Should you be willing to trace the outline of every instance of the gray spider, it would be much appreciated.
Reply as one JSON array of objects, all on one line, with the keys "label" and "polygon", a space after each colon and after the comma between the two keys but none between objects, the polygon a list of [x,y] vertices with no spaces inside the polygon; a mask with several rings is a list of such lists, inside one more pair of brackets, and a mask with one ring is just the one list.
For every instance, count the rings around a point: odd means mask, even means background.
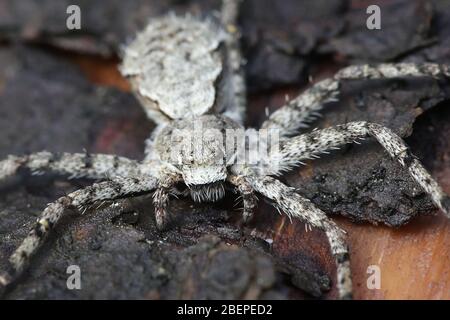
[{"label": "gray spider", "polygon": [[[233,186],[243,197],[243,221],[250,221],[256,202],[256,193],[268,198],[281,211],[325,232],[337,264],[337,285],[340,298],[350,298],[352,293],[348,248],[345,241],[345,233],[317,207],[274,177],[301,164],[301,160],[315,158],[322,153],[370,136],[376,139],[392,157],[408,170],[410,174],[446,215],[450,217],[450,199],[410,151],[403,141],[389,129],[375,123],[353,122],[296,136],[299,129],[305,126],[324,105],[338,98],[341,80],[411,77],[450,77],[450,68],[444,65],[407,63],[351,66],[340,71],[334,77],[319,82],[275,112],[263,123],[262,128],[276,130],[281,138],[276,147],[270,146],[266,161],[254,163],[236,162],[237,148],[230,149],[223,146],[228,130],[242,130],[246,105],[246,89],[241,66],[243,62],[239,46],[239,31],[236,24],[239,0],[224,0],[220,16],[203,19],[170,15],[153,20],[125,50],[121,71],[130,81],[149,118],[159,125],[147,142],[145,159],[141,162],[113,155],[91,154],[56,154],[42,152],[20,157],[13,155],[0,162],[0,182],[12,176],[21,168],[27,168],[36,175],[48,171],[74,178],[84,177],[103,181],[66,195],[47,206],[33,229],[9,259],[9,269],[0,274],[0,289],[4,289],[17,278],[55,225],[69,208],[84,209],[93,203],[154,192],[153,199],[157,226],[163,229],[167,222],[167,211],[170,194],[190,195],[195,202],[214,202],[225,196],[224,185]],[[194,134],[194,148],[187,148],[179,132],[193,133],[197,124],[204,129],[214,129],[224,135]],[[179,184],[185,184],[187,192],[179,192]],[[174,158],[174,150],[182,150]]]}]

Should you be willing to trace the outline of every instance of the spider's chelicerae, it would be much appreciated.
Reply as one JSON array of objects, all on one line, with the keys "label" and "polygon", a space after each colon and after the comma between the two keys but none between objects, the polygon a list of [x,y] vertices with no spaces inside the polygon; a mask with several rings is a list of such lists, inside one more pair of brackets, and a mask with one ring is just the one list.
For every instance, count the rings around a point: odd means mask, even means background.
[{"label": "spider's chelicerae", "polygon": [[[152,21],[125,50],[121,71],[130,81],[149,118],[156,122],[158,127],[147,142],[145,159],[141,162],[113,155],[95,154],[56,154],[41,152],[21,157],[13,155],[0,162],[0,181],[12,176],[24,167],[35,173],[49,171],[75,178],[84,177],[103,181],[66,195],[48,205],[27,237],[9,259],[9,269],[0,273],[0,289],[4,289],[15,280],[67,209],[72,208],[82,210],[93,203],[152,192],[157,226],[162,229],[167,221],[167,210],[170,193],[190,195],[195,202],[213,202],[223,198],[226,185],[235,188],[243,198],[243,220],[250,221],[256,201],[256,194],[260,194],[273,202],[276,207],[285,213],[325,232],[337,264],[337,285],[340,298],[350,298],[352,293],[348,248],[345,242],[345,233],[318,208],[275,177],[300,164],[302,160],[316,157],[322,153],[370,136],[376,139],[392,157],[400,163],[446,215],[450,217],[450,199],[397,135],[387,128],[375,123],[354,122],[295,136],[327,103],[338,98],[341,80],[411,77],[450,77],[450,68],[444,65],[407,63],[351,66],[340,71],[333,77],[319,82],[275,112],[263,123],[262,128],[277,130],[280,140],[277,148],[271,148],[265,164],[234,162],[237,149],[224,151],[224,140],[208,135],[195,136],[195,144],[203,146],[200,153],[196,147],[180,153],[177,161],[173,161],[173,149],[181,147],[174,136],[178,129],[192,131],[195,123],[200,123],[203,129],[218,129],[224,136],[228,129],[240,129],[243,125],[246,102],[246,91],[242,68],[242,59],[239,46],[239,33],[236,22],[239,0],[224,0],[221,15],[207,19],[169,15]],[[184,184],[188,192],[179,192],[179,184]]]}]

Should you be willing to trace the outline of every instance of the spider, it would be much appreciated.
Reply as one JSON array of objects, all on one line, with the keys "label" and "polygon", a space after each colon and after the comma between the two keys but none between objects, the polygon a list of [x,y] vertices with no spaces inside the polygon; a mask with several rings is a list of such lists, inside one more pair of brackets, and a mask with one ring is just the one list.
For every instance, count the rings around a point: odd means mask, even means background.
[{"label": "spider", "polygon": [[[364,138],[372,137],[380,143],[391,157],[400,163],[446,215],[450,218],[450,199],[399,137],[389,129],[378,124],[361,121],[348,123],[300,135],[295,135],[309,123],[327,103],[338,99],[341,82],[347,79],[368,79],[416,77],[450,78],[450,67],[431,63],[417,64],[407,63],[351,66],[340,70],[331,78],[320,81],[273,113],[262,125],[263,129],[277,130],[280,140],[276,148],[271,148],[264,163],[243,163],[234,161],[238,149],[227,150],[223,143],[227,130],[243,129],[246,100],[246,90],[239,42],[240,36],[237,21],[240,0],[223,0],[220,15],[202,19],[190,16],[167,15],[153,20],[124,50],[121,72],[130,82],[147,115],[157,126],[151,137],[146,141],[145,158],[141,162],[114,155],[79,153],[74,154],[41,152],[23,156],[10,156],[0,162],[0,182],[14,175],[23,167],[36,175],[47,171],[75,178],[88,178],[101,181],[62,197],[47,206],[33,228],[9,259],[8,268],[0,274],[0,287],[3,291],[17,279],[67,209],[83,210],[94,203],[153,193],[156,224],[161,230],[167,226],[169,198],[171,194],[189,196],[196,202],[216,202],[225,196],[225,186],[233,188],[243,198],[243,222],[250,221],[259,194],[272,201],[275,207],[289,216],[324,231],[337,265],[337,286],[340,299],[351,298],[352,290],[348,248],[345,241],[345,232],[341,229],[310,201],[276,178],[284,172],[302,164],[302,160],[315,158],[328,151]],[[186,146],[176,133],[181,131],[195,137],[194,147],[177,154],[175,162],[172,151]],[[206,129],[215,129],[223,135],[194,134],[195,123]],[[201,152],[196,147],[202,145]]]}]

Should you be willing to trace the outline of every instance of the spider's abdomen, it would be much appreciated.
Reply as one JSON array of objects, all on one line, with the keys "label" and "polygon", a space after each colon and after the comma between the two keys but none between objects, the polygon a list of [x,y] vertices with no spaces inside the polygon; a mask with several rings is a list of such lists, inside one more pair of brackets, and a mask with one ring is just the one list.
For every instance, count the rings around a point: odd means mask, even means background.
[{"label": "spider's abdomen", "polygon": [[125,50],[125,54],[121,68],[122,74],[130,79],[134,90],[141,101],[148,115],[158,123],[178,119],[202,115],[210,111],[219,112],[218,99],[216,89],[216,85],[221,75],[223,67],[223,52],[221,45],[226,37],[226,33],[216,24],[211,21],[203,21],[190,17],[179,17],[170,15],[162,18],[154,19]]}]

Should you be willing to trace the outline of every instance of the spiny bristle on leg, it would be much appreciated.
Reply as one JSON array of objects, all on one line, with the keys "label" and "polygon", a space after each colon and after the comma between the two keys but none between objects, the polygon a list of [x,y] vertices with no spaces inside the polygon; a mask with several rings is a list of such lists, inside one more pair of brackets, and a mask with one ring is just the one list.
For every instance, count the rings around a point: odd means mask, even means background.
[{"label": "spiny bristle on leg", "polygon": [[221,199],[225,196],[225,191],[222,181],[201,185],[189,185],[190,192],[192,199],[196,202],[215,202]]}]

